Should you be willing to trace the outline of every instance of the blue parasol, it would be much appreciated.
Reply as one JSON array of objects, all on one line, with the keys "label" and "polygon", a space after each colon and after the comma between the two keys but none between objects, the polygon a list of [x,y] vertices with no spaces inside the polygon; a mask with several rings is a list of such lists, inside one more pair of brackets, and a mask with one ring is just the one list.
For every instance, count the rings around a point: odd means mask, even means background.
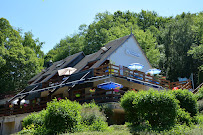
[{"label": "blue parasol", "polygon": [[146,74],[150,73],[148,74],[155,75],[153,74],[158,74],[162,71],[159,69],[149,69],[146,73]]},{"label": "blue parasol", "polygon": [[122,85],[114,82],[108,82],[104,83],[97,85],[97,87],[103,89],[108,90],[113,89],[119,87],[120,88],[124,87]]},{"label": "blue parasol", "polygon": [[137,69],[138,70],[143,68],[145,66],[139,63],[133,63],[129,65],[128,68],[132,70],[136,70]]}]

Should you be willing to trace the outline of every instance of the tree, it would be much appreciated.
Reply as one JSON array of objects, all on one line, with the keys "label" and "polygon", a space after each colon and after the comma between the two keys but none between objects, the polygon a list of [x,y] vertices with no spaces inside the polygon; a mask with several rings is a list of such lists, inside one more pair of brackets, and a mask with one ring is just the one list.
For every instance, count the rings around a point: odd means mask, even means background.
[{"label": "tree", "polygon": [[189,77],[192,72],[194,73],[197,67],[196,67],[192,57],[187,55],[188,50],[190,49],[194,41],[194,33],[191,28],[192,22],[192,20],[187,18],[186,18],[178,20],[174,20],[174,21],[169,23],[167,27],[163,30],[162,34],[162,38],[164,46],[164,51],[165,57],[162,64],[163,67],[160,67],[165,71],[167,78],[173,81],[176,81],[178,77],[185,77],[189,78]]},{"label": "tree", "polygon": [[[27,39],[23,39],[17,30],[13,29],[8,20],[4,19],[5,18],[0,18],[0,59],[1,63],[0,68],[0,91],[1,93],[5,93],[11,91],[15,91],[23,88],[27,85],[27,81],[38,72],[42,69],[42,63],[43,59],[42,58],[38,58],[36,53],[34,51],[26,42],[28,41]],[[23,43],[26,43],[27,45],[24,46],[23,47]]]},{"label": "tree", "polygon": [[60,43],[56,44],[56,45],[53,49],[49,51],[45,57],[45,67],[50,60],[54,61],[58,61],[67,57],[68,56],[69,56],[82,51],[83,47],[84,38],[83,34],[77,34],[73,35],[73,37],[68,36],[65,38],[60,40]]}]

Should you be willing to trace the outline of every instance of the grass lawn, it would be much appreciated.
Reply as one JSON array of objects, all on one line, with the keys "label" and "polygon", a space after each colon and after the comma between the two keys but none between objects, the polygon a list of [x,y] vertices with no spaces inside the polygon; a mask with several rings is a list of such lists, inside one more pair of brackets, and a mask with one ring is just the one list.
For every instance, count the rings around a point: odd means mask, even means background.
[{"label": "grass lawn", "polygon": [[72,133],[62,134],[65,135],[133,135],[131,134],[136,135],[203,135],[203,124],[201,125],[194,125],[190,127],[184,126],[186,125],[181,125],[177,126],[172,129],[168,131],[163,131],[159,133],[158,132],[150,131],[143,131],[131,132],[127,126],[123,125],[116,125],[110,126],[110,131],[100,132],[96,131],[92,132],[88,131],[89,132]]}]

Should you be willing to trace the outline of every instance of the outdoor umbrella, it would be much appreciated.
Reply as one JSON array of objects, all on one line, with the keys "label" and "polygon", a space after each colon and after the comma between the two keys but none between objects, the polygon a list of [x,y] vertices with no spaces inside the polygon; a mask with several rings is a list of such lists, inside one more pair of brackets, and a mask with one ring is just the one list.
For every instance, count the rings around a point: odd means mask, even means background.
[{"label": "outdoor umbrella", "polygon": [[70,67],[66,68],[58,70],[58,72],[59,76],[66,75],[70,75],[76,71],[78,69],[75,68]]},{"label": "outdoor umbrella", "polygon": [[105,83],[104,83],[97,85],[97,87],[103,89],[108,90],[117,88],[121,88],[124,87],[120,84],[113,82],[107,82]]},{"label": "outdoor umbrella", "polygon": [[22,99],[24,100],[21,100],[20,104],[29,104],[29,100],[28,100]]},{"label": "outdoor umbrella", "polygon": [[17,104],[18,100],[19,99],[17,99],[13,101],[12,104]]},{"label": "outdoor umbrella", "polygon": [[143,68],[145,66],[139,63],[133,63],[129,65],[128,68],[132,70],[138,70]]},{"label": "outdoor umbrella", "polygon": [[[24,103],[29,104],[29,100],[22,99],[20,103],[20,105],[24,104],[26,104]],[[12,104],[16,104],[17,106],[19,99],[17,99],[13,101]]]},{"label": "outdoor umbrella", "polygon": [[155,75],[153,74],[158,74],[162,71],[159,69],[149,69],[146,73],[146,74],[150,73],[148,74]]}]

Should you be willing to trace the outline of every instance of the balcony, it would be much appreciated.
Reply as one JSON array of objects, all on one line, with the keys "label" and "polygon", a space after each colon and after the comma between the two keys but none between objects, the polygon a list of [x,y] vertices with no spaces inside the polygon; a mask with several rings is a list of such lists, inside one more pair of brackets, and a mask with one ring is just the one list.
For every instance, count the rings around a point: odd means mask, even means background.
[{"label": "balcony", "polygon": [[[129,79],[130,78],[140,82],[160,86],[166,89],[171,89],[175,87],[177,87],[180,89],[191,89],[191,81],[189,80],[182,82],[171,82],[168,80],[163,79],[159,78],[155,78],[154,76],[148,75],[143,72],[135,70],[131,70],[126,67],[122,66],[119,66],[111,64],[106,64],[97,68],[85,70],[75,74],[71,75],[67,82],[69,82],[77,80],[88,78],[100,76],[108,76],[110,75],[116,77],[120,77],[125,79]],[[70,98],[71,100],[75,100],[81,103],[88,102],[92,101],[93,100],[97,103],[115,102],[119,101],[121,96],[126,92],[120,89],[117,93],[113,90],[105,90],[99,89],[94,92],[90,93],[81,92],[81,93],[79,97],[77,97],[73,94]],[[30,104],[26,106],[20,106],[15,105],[12,107],[6,106],[5,108],[1,108],[0,111],[0,117],[3,116],[7,116],[11,115],[27,113],[36,112],[46,108],[46,103],[50,101],[51,100],[44,100],[37,104]],[[48,86],[49,88],[49,82],[44,83],[46,84],[42,84],[42,87],[46,89]],[[64,80],[61,80],[57,78],[56,80],[53,80],[53,82],[59,82],[60,85]]]},{"label": "balcony", "polygon": [[161,78],[157,78],[148,74],[146,74],[143,72],[136,70],[131,70],[128,68],[124,66],[119,66],[111,64],[106,64],[108,65],[103,65],[99,67],[94,69],[94,76],[103,76],[112,75],[118,77],[126,78],[131,78],[138,81],[139,82],[141,82],[149,84],[157,85],[162,87],[166,89],[173,89],[174,87],[178,87],[180,89],[190,89],[192,88],[190,80],[179,82],[171,82],[168,80],[163,79]]},{"label": "balcony", "polygon": [[22,105],[21,106],[15,105],[11,106],[13,107],[10,106],[0,109],[0,117],[3,116],[8,116],[12,115],[21,114],[35,112],[41,111],[42,109],[46,108],[47,102],[48,101],[44,101],[42,102],[41,102],[38,104]]},{"label": "balcony", "polygon": [[113,90],[99,90],[97,91],[96,91],[92,93],[83,94],[79,97],[74,96],[73,99],[74,100],[75,100],[81,103],[87,102],[91,102],[93,100],[97,103],[115,102],[118,102],[123,94],[126,92],[122,90],[120,90],[116,92]]}]

